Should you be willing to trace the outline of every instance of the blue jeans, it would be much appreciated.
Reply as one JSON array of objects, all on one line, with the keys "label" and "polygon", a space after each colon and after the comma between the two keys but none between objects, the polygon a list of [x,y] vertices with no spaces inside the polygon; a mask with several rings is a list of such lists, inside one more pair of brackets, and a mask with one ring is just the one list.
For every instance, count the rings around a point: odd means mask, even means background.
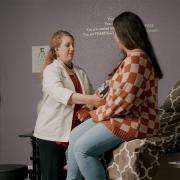
[{"label": "blue jeans", "polygon": [[100,123],[96,123],[91,120],[93,119],[88,119],[88,120],[84,122],[75,128],[71,133],[69,142],[68,153],[68,167],[67,180],[82,180],[82,176],[83,177],[87,180],[106,180],[106,174],[102,164],[101,163],[98,158],[98,156],[109,150],[119,144],[123,142],[123,140],[122,140],[113,134],[104,124]]}]

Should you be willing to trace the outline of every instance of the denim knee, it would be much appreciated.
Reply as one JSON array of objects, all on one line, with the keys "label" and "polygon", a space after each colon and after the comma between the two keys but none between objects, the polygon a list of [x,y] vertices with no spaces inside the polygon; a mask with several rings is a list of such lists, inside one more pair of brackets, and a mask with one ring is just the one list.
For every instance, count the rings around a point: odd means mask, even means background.
[{"label": "denim knee", "polygon": [[87,157],[87,153],[88,153],[87,149],[83,148],[83,147],[80,142],[79,144],[79,141],[76,141],[74,145],[73,146],[73,152],[76,158],[79,157]]},{"label": "denim knee", "polygon": [[75,130],[77,129],[73,129],[70,134],[69,139],[69,144],[74,144],[74,142],[75,142],[77,137],[76,136],[76,131]]}]

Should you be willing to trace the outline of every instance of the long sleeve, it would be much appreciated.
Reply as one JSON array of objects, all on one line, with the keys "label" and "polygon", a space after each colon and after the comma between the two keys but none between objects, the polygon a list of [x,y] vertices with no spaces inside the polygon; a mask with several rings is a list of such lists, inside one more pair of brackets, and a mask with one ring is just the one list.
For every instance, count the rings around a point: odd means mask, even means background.
[{"label": "long sleeve", "polygon": [[69,99],[73,92],[74,91],[64,87],[63,82],[63,76],[61,72],[59,72],[57,68],[52,66],[49,66],[48,68],[47,66],[43,73],[43,90],[50,96],[57,101],[62,103],[66,105],[67,105]]},{"label": "long sleeve", "polygon": [[109,82],[109,90],[108,94],[106,98],[106,104],[98,108],[90,113],[92,118],[96,121],[101,121],[109,119],[113,117],[119,116],[123,116],[127,115],[134,109],[141,104],[144,98],[144,93],[146,85],[146,81],[149,77],[152,70],[152,67],[148,60],[140,56],[132,55],[134,56],[127,57],[120,66],[117,70],[112,78]]}]

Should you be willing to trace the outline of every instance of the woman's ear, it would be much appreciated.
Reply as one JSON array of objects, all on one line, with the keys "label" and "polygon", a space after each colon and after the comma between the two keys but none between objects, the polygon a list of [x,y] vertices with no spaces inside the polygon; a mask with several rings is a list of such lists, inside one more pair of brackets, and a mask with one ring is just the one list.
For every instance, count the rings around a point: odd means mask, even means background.
[{"label": "woman's ear", "polygon": [[57,57],[60,57],[59,52],[59,48],[54,48],[55,53]]},{"label": "woman's ear", "polygon": [[57,56],[58,56],[58,52],[59,48],[57,47],[55,48],[54,49]]},{"label": "woman's ear", "polygon": [[58,51],[58,47],[57,47],[55,49],[54,47],[56,54]]}]

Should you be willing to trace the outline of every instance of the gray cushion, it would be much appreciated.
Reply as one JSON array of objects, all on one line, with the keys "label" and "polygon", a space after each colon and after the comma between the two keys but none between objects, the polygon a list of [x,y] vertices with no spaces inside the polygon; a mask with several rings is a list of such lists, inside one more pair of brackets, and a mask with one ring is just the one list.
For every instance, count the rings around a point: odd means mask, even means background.
[{"label": "gray cushion", "polygon": [[178,81],[170,91],[169,95],[166,98],[161,108],[165,110],[165,111],[174,112],[180,112],[180,81]]}]

